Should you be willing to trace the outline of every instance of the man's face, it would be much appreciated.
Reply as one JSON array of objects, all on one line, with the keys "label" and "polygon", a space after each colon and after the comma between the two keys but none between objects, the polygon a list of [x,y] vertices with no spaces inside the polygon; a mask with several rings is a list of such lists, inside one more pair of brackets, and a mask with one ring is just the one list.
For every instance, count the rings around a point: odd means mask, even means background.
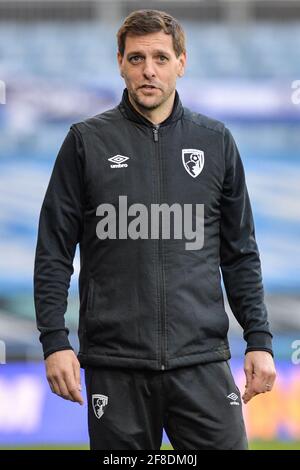
[{"label": "man's face", "polygon": [[118,51],[118,60],[120,72],[125,81],[128,92],[131,98],[140,108],[150,110],[160,107],[170,96],[175,90],[177,76],[181,77],[184,73],[184,68],[187,54],[183,53],[177,58],[173,46],[172,36],[161,31],[154,33],[150,33],[143,36],[137,36],[129,35],[126,37],[124,57]]}]

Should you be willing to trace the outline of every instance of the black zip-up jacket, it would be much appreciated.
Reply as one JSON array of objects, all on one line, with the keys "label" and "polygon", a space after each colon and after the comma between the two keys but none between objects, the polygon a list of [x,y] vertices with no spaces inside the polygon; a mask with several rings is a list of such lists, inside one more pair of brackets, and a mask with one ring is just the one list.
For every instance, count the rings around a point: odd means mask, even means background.
[{"label": "black zip-up jacket", "polygon": [[[78,357],[82,366],[97,365],[162,370],[199,363],[230,359],[230,352],[227,336],[229,321],[225,311],[221,283],[221,272],[232,311],[243,329],[248,351],[261,350],[272,352],[271,339],[265,306],[259,254],[256,242],[252,215],[241,158],[231,133],[223,124],[182,107],[177,91],[171,115],[157,127],[135,110],[129,100],[126,88],[120,104],[114,108],[96,116],[72,125],[58,154],[41,210],[35,261],[34,284],[37,322],[45,358],[57,350],[72,349],[64,319],[76,245],[80,244],[80,270],[79,283],[80,305],[79,330],[80,349]],[[105,214],[100,215],[99,206],[105,202],[114,206],[117,218],[122,209],[118,207],[120,195],[127,196],[127,208],[138,202],[150,210],[152,204],[176,204],[204,205],[204,243],[200,249],[186,250],[186,238],[175,238],[151,237],[150,227],[148,238],[130,238],[116,232],[116,238],[100,239],[98,233],[99,224]],[[130,212],[127,224],[140,214]]]}]

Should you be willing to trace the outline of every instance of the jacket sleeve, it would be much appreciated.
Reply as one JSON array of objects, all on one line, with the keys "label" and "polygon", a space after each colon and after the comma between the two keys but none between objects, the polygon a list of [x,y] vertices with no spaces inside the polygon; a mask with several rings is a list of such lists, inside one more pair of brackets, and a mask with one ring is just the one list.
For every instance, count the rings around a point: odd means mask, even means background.
[{"label": "jacket sleeve", "polygon": [[45,358],[55,351],[72,349],[68,339],[69,330],[65,325],[64,315],[67,307],[67,299],[71,276],[74,270],[73,261],[77,244],[80,240],[82,230],[83,210],[83,147],[79,137],[71,127],[61,147],[56,159],[40,213],[34,269],[34,296],[37,326],[40,333],[40,340],[42,344]]},{"label": "jacket sleeve", "polygon": [[244,331],[244,338],[247,342],[246,351],[263,350],[270,352],[273,356],[272,347],[272,335],[269,329],[266,307],[264,301],[264,291],[262,281],[261,266],[258,248],[255,238],[255,231],[253,217],[245,179],[244,168],[235,142],[229,130],[225,127],[224,140],[224,148],[226,169],[221,200],[221,215],[220,236],[221,240],[220,253],[220,264],[224,283],[229,303],[234,315]]}]

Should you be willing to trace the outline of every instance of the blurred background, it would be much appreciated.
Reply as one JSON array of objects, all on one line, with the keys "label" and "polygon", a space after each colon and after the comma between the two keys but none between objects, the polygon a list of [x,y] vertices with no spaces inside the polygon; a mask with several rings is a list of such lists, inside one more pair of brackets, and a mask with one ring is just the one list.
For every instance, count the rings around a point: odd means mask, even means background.
[{"label": "blurred background", "polygon": [[[71,124],[115,106],[120,101],[123,88],[116,61],[116,33],[127,14],[136,9],[149,8],[165,10],[180,20],[186,32],[188,61],[186,75],[178,83],[178,90],[184,105],[222,121],[230,128],[237,142],[243,161],[256,224],[256,235],[260,250],[267,304],[274,341],[278,378],[273,392],[256,398],[243,409],[252,448],[300,448],[300,150],[300,1],[296,0],[123,1],[71,0],[0,0],[0,448],[86,448],[88,443],[86,409],[51,394],[45,379],[42,353],[35,324],[32,283],[34,255],[39,212],[57,153]],[[243,359],[245,346],[241,329],[227,307],[228,314],[232,317],[230,333],[233,372],[240,389],[244,389]],[[77,287],[79,264],[77,252],[66,317],[72,343],[77,349],[78,299]],[[168,438],[164,433],[164,446],[168,446]]]}]

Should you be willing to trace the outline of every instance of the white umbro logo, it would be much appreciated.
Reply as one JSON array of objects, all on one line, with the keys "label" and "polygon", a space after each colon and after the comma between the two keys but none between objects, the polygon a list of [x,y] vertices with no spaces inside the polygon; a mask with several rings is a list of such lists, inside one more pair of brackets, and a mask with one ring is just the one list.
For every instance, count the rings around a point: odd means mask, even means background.
[{"label": "white umbro logo", "polygon": [[239,398],[237,394],[233,393],[232,393],[227,396],[227,398],[232,401],[230,401],[230,405],[238,405],[238,406],[240,405],[238,401],[237,401]]},{"label": "white umbro logo", "polygon": [[110,165],[111,168],[117,168],[128,167],[128,163],[123,163],[129,159],[129,157],[124,156],[120,155],[116,155],[108,159],[109,161],[113,163],[113,164]]}]

